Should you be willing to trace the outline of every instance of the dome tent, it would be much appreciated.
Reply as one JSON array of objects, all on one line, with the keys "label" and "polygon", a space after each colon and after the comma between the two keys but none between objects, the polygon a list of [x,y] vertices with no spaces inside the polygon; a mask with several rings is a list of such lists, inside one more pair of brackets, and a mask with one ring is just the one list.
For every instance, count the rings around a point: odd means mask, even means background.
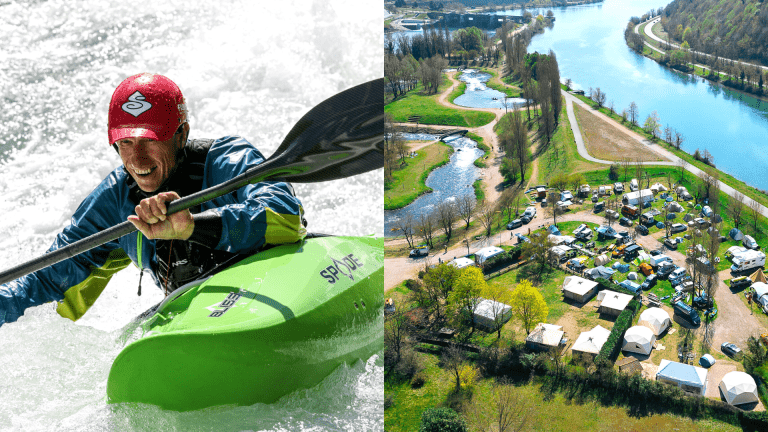
[{"label": "dome tent", "polygon": [[734,228],[730,230],[729,235],[731,239],[736,240],[742,240],[743,238],[743,233],[739,230],[736,228]]},{"label": "dome tent", "polygon": [[633,326],[625,332],[622,350],[625,351],[633,352],[645,355],[650,355],[652,349],[656,339],[656,337],[650,328],[643,326]]},{"label": "dome tent", "polygon": [[653,334],[657,336],[664,332],[671,324],[671,321],[668,313],[662,309],[657,307],[653,307],[645,310],[641,313],[638,324],[645,326],[652,330]]},{"label": "dome tent", "polygon": [[755,381],[749,374],[737,371],[732,371],[725,375],[719,385],[721,391],[727,402],[732,405],[736,405],[748,403],[753,403],[758,401],[757,388]]}]

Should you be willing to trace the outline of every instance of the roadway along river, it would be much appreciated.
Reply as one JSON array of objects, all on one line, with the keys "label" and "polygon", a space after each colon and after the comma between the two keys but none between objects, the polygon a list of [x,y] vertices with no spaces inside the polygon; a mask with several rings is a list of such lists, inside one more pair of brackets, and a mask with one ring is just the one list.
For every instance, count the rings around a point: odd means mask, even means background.
[{"label": "roadway along river", "polygon": [[671,71],[631,51],[625,44],[623,32],[630,17],[637,16],[664,5],[650,0],[608,0],[604,3],[553,9],[556,19],[554,27],[533,38],[528,52],[537,51],[543,53],[553,50],[558,58],[561,79],[571,78],[576,88],[587,89],[600,87],[619,112],[633,101],[638,105],[642,122],[653,110],[657,111],[662,123],[679,131],[687,138],[682,147],[689,152],[706,149],[711,153],[718,168],[758,188],[768,189],[768,153],[765,148],[768,131],[768,103],[678,72]]}]

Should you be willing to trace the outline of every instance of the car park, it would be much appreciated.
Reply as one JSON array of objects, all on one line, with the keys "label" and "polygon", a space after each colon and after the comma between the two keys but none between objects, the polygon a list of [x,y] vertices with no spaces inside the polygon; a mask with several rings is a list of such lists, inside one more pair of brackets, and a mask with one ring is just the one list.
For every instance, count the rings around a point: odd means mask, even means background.
[{"label": "car park", "polygon": [[655,274],[650,274],[641,285],[642,290],[647,290],[651,288],[656,285],[658,278],[659,277]]},{"label": "car park", "polygon": [[721,350],[723,353],[732,357],[735,357],[741,354],[741,349],[733,343],[725,342],[721,345]]},{"label": "car park", "polygon": [[522,226],[524,224],[523,223],[521,219],[516,219],[507,224],[507,229],[511,230]]}]

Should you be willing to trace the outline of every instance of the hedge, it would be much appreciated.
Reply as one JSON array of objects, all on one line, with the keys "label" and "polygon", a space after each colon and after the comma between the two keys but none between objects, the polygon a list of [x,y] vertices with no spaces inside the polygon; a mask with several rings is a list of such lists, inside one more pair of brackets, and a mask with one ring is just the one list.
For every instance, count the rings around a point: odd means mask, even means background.
[{"label": "hedge", "polygon": [[505,251],[497,255],[486,260],[483,266],[484,273],[489,273],[499,268],[508,266],[519,261],[522,251],[521,247],[515,247],[508,251]]},{"label": "hedge", "polygon": [[616,320],[609,336],[595,360],[596,364],[607,362],[611,364],[615,362],[622,347],[623,337],[626,330],[631,327],[635,316],[641,306],[639,302],[633,299],[621,313]]}]

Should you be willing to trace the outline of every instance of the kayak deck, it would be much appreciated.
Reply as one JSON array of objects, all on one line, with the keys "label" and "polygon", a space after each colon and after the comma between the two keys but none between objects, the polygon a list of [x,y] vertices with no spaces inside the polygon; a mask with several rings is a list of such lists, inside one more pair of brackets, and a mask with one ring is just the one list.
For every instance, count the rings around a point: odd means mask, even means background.
[{"label": "kayak deck", "polygon": [[343,363],[367,358],[382,348],[383,340],[383,240],[357,237],[322,237],[272,248],[252,256],[193,287],[168,303],[144,324],[144,336],[126,347],[113,362],[106,391],[110,402],[143,402],[178,411],[192,410],[216,405],[270,403],[295,390],[314,386]]}]

